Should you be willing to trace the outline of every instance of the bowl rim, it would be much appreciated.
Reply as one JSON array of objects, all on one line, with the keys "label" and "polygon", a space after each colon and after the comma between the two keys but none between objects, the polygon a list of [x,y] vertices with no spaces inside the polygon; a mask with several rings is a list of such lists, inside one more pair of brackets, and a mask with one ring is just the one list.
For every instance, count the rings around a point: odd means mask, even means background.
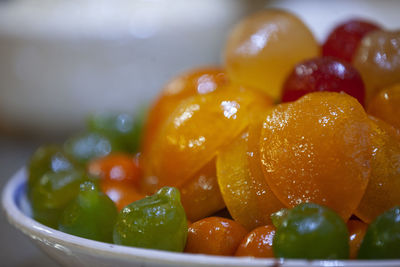
[{"label": "bowl rim", "polygon": [[117,256],[125,260],[140,261],[144,263],[153,263],[174,265],[181,266],[187,265],[206,266],[223,266],[227,265],[232,266],[338,266],[359,267],[363,266],[367,267],[372,266],[400,266],[400,260],[323,260],[283,259],[267,258],[263,259],[248,257],[238,257],[218,256],[172,252],[132,247],[125,246],[107,243],[91,240],[68,234],[46,226],[25,215],[17,204],[18,198],[18,194],[25,193],[22,188],[26,186],[27,178],[27,171],[26,167],[22,167],[9,179],[4,188],[2,194],[2,208],[10,224],[33,239],[39,240],[47,245],[59,246],[55,248],[62,250],[66,253],[70,253],[70,247],[83,251],[91,255],[95,255],[100,253],[102,257]]}]

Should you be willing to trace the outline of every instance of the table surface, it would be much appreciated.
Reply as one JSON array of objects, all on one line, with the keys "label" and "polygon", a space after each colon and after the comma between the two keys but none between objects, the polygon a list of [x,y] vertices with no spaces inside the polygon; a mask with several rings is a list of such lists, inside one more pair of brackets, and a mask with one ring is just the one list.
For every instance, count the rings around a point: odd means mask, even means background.
[{"label": "table surface", "polygon": [[[42,267],[57,266],[59,265],[47,256],[29,240],[30,239],[18,231],[7,222],[4,212],[0,212],[0,244],[1,266],[26,266],[33,267],[38,266]],[[0,187],[1,191],[9,178],[22,166],[26,163],[33,152],[39,145],[42,142],[35,140],[28,140],[25,138],[19,138],[0,135]]]}]

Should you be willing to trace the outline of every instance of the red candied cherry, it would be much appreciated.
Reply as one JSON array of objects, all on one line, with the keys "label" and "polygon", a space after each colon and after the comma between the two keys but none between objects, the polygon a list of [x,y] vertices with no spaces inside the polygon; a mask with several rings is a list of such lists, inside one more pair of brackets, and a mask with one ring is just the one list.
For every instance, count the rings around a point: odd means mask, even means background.
[{"label": "red candied cherry", "polygon": [[379,26],[371,22],[359,19],[354,19],[345,22],[337,26],[329,35],[322,47],[322,52],[323,56],[330,56],[338,58],[348,62],[351,62],[356,51],[360,43],[362,38],[368,33],[375,30],[379,30],[381,28]]},{"label": "red candied cherry", "polygon": [[320,57],[301,62],[292,71],[287,78],[283,86],[282,97],[282,102],[294,101],[298,99],[302,96],[308,93],[320,91],[340,92],[342,91],[358,99],[358,101],[364,106],[365,91],[365,87],[361,76],[357,70],[348,63],[329,57]]}]

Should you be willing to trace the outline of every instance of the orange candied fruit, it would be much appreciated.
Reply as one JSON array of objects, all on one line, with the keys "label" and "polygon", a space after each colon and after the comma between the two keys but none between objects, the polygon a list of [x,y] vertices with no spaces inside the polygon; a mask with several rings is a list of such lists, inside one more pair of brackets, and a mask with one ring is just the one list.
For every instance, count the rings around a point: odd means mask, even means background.
[{"label": "orange candied fruit", "polygon": [[318,56],[320,53],[320,48],[312,33],[302,21],[294,15],[286,11],[269,9],[270,10],[264,10],[246,18],[234,27],[228,38],[225,48],[225,63],[228,76],[233,82],[262,90],[277,100],[281,94],[280,90],[286,77],[294,66],[300,61]]},{"label": "orange candied fruit", "polygon": [[349,234],[350,259],[356,259],[360,247],[363,240],[368,227],[368,225],[360,220],[351,219],[347,222],[347,226]]},{"label": "orange candied fruit", "polygon": [[101,191],[105,193],[116,205],[116,206],[119,211],[123,209],[127,205],[133,202],[141,199],[145,197],[145,195],[139,192],[137,188],[132,185],[133,184],[123,182],[105,181],[100,181],[100,187]]},{"label": "orange candied fruit", "polygon": [[[248,124],[248,117],[250,112],[255,106],[262,105],[271,105],[271,99],[254,91],[230,85],[223,89],[204,95],[198,95],[188,98],[179,105],[169,117],[157,135],[151,149],[148,154],[142,156],[146,159],[143,164],[144,175],[144,179],[151,179],[159,187],[167,185],[179,187],[186,182],[209,161],[214,158],[219,148],[230,143],[233,139],[243,131]],[[144,180],[144,184],[148,183]]]},{"label": "orange candied fruit", "polygon": [[371,139],[373,148],[372,152],[371,170],[372,168],[370,179],[364,195],[355,212],[355,215],[365,222],[370,223],[379,215],[391,208],[397,205],[400,205],[400,147],[400,130],[395,128],[388,124],[376,118],[370,117],[372,130]]},{"label": "orange candied fruit", "polygon": [[92,160],[88,166],[88,170],[89,174],[100,178],[103,180],[115,181],[132,183],[136,185],[138,184],[140,177],[140,173],[139,162],[138,157],[130,154],[120,153],[113,153],[106,156]]},{"label": "orange candied fruit", "polygon": [[367,108],[367,113],[372,115],[377,118],[378,118],[399,129],[400,129],[400,82],[398,84],[383,90],[372,99],[369,104]]},{"label": "orange candied fruit", "polygon": [[325,92],[308,94],[296,101],[283,105],[278,105],[265,119],[261,135],[261,143],[260,148],[263,171],[268,184],[279,200],[290,208],[304,202],[312,202],[330,207],[346,220],[353,214],[363,196],[369,180],[372,151],[370,136],[370,126],[369,119],[363,108],[355,98],[343,93],[332,93]]},{"label": "orange candied fruit", "polygon": [[207,164],[187,182],[180,187],[181,201],[186,213],[187,218],[192,221],[196,221],[212,214],[224,208],[225,204],[221,195],[216,176],[216,162],[214,158]]},{"label": "orange candied fruit", "polygon": [[219,67],[205,67],[203,68],[198,68],[182,74],[176,77],[167,83],[157,100],[153,104],[149,112],[144,131],[144,136],[142,144],[142,152],[146,153],[150,148],[154,139],[162,124],[179,104],[182,101],[187,98],[192,96],[206,94],[215,91],[220,87],[227,84],[228,82],[225,72]]},{"label": "orange candied fruit", "polygon": [[275,235],[275,227],[271,225],[262,226],[257,228],[252,231],[243,239],[236,252],[234,256],[247,256],[259,258],[273,258],[274,256],[272,245],[273,245],[273,239]]},{"label": "orange candied fruit", "polygon": [[232,220],[219,217],[209,217],[193,223],[189,227],[187,241],[185,249],[185,252],[192,253],[196,253],[226,256],[233,256],[243,238],[247,233],[246,229],[238,223]]},{"label": "orange candied fruit", "polygon": [[100,188],[116,205],[118,210],[120,210],[127,205],[146,196],[139,191],[139,183],[141,176],[139,164],[138,155],[134,155],[122,153],[113,153],[106,156],[92,160],[88,165],[88,172],[89,174],[100,178]]},{"label": "orange candied fruit", "polygon": [[[258,144],[261,128],[261,121],[254,120],[247,129],[251,129],[251,135],[246,131],[235,139],[232,143],[221,150],[217,157],[217,173],[218,181],[223,198],[230,213],[233,218],[249,230],[271,222],[270,215],[284,207],[272,192],[265,180],[260,164],[260,157],[258,151],[259,146]],[[265,114],[265,110],[259,114]]]},{"label": "orange candied fruit", "polygon": [[373,31],[364,36],[353,59],[353,64],[359,71],[364,81],[366,88],[367,103],[380,91],[385,88],[400,82],[400,31],[392,31],[376,30],[378,31]]}]

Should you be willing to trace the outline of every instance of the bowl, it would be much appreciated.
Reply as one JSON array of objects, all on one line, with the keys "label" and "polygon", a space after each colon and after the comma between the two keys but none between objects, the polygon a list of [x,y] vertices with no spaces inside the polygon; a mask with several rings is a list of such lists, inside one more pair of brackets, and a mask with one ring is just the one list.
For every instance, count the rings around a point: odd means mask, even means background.
[{"label": "bowl", "polygon": [[22,168],[10,179],[3,190],[2,201],[2,205],[9,222],[28,237],[49,256],[59,263],[64,266],[143,266],[150,267],[173,266],[186,266],[190,267],[211,266],[241,267],[245,266],[260,267],[275,267],[279,266],[290,267],[323,266],[366,267],[378,266],[381,267],[391,267],[400,266],[400,260],[361,261],[357,260],[315,260],[311,261],[305,260],[265,259],[258,259],[247,257],[240,258],[179,253],[137,248],[117,245],[90,240],[67,234],[51,228],[37,222],[31,218],[30,206],[26,196],[27,176],[26,168]]}]

